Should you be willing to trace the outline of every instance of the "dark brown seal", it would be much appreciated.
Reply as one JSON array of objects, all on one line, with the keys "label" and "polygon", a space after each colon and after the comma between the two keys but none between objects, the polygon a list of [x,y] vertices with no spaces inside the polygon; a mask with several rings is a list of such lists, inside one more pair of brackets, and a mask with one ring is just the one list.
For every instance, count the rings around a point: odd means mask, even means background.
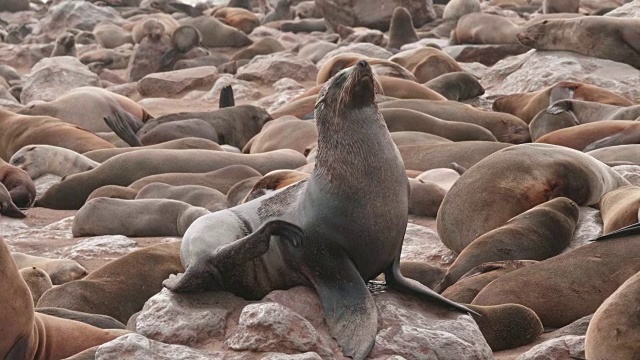
[{"label": "dark brown seal", "polygon": [[36,194],[36,188],[31,178],[27,172],[19,168],[9,164],[0,158],[0,182],[5,186],[9,193],[14,204],[20,208],[27,208],[31,206],[35,200]]},{"label": "dark brown seal", "polygon": [[403,45],[419,41],[419,39],[414,27],[412,16],[406,8],[399,6],[394,9],[390,23],[389,36],[389,47],[395,49],[400,49]]},{"label": "dark brown seal", "polygon": [[439,93],[449,100],[458,101],[464,101],[484,94],[485,90],[476,77],[466,72],[453,72],[451,73],[444,74],[428,81],[424,85],[433,90]]}]

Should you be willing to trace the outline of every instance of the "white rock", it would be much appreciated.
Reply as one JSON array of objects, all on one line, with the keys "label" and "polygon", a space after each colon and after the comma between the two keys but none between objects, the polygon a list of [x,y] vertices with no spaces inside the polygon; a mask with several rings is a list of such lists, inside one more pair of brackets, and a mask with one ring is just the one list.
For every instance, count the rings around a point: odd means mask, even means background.
[{"label": "white rock", "polygon": [[585,336],[577,336],[570,335],[550,340],[542,343],[532,348],[528,351],[518,357],[516,360],[562,360],[585,359],[585,348],[584,346]]},{"label": "white rock", "polygon": [[611,17],[634,18],[640,18],[640,0],[634,0],[604,15],[605,16]]},{"label": "white rock", "polygon": [[102,87],[100,77],[92,72],[75,57],[67,56],[59,56],[61,57],[46,58],[42,59],[31,69],[31,73],[26,77],[21,96],[21,104],[27,104],[35,100],[52,101],[68,91],[79,87],[88,86]]},{"label": "white rock", "polygon": [[569,244],[562,253],[568,252],[586,244],[595,239],[602,234],[603,226],[603,222],[601,216],[600,211],[590,207],[582,206],[579,209],[579,217],[577,225],[571,240]]},{"label": "white rock", "polygon": [[76,259],[80,259],[103,258],[108,255],[118,257],[129,253],[137,249],[137,242],[121,235],[107,235],[105,236],[92,237],[80,241],[74,245],[63,249],[63,253],[68,254],[67,258]]},{"label": "white rock", "polygon": [[218,358],[214,353],[209,353],[195,350],[185,346],[175,345],[170,345],[148,339],[141,335],[137,334],[127,334],[102,345],[97,349],[95,360],[123,360],[127,359],[136,360],[208,360]]},{"label": "white rock", "polygon": [[408,223],[402,250],[401,259],[404,261],[414,261],[425,262],[435,266],[448,264],[455,260],[456,255],[443,244],[435,231],[423,226],[411,223]]},{"label": "white rock", "polygon": [[236,100],[243,99],[256,100],[262,97],[262,95],[260,91],[256,89],[256,85],[248,81],[240,80],[235,78],[231,75],[227,74],[223,74],[217,80],[210,91],[203,97],[204,100],[211,101],[219,101],[221,89],[231,84],[234,93],[234,97]]},{"label": "white rock", "polygon": [[264,83],[273,83],[285,77],[289,77],[297,81],[307,81],[316,80],[318,69],[311,61],[293,54],[284,52],[271,54],[256,56],[247,64],[239,68],[236,75],[237,79],[252,81],[260,81]]}]

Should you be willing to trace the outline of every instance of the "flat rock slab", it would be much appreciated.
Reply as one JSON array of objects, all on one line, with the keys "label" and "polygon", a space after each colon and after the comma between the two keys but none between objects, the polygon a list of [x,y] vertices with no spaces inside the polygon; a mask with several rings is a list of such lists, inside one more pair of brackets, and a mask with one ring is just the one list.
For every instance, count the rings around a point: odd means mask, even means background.
[{"label": "flat rock slab", "polygon": [[210,66],[205,66],[167,72],[149,74],[138,82],[138,90],[141,95],[148,97],[172,97],[185,91],[195,89],[199,87],[212,87],[218,78],[218,72],[216,67]]}]

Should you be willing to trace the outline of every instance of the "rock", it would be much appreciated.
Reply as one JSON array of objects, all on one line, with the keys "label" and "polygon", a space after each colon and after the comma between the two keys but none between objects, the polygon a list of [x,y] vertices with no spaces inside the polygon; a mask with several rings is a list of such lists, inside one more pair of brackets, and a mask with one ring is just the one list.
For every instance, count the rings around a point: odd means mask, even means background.
[{"label": "rock", "polygon": [[585,336],[577,336],[570,335],[550,340],[542,343],[530,349],[530,350],[519,356],[516,360],[562,360],[585,359],[585,349],[584,344]]},{"label": "rock", "polygon": [[441,266],[454,262],[456,255],[443,245],[436,232],[426,227],[409,222],[408,224],[402,249],[401,259],[404,261],[414,261],[427,263],[434,266]]},{"label": "rock", "polygon": [[28,0],[3,0],[0,4],[0,12],[14,12],[25,11],[30,9],[30,1]]},{"label": "rock", "polygon": [[640,186],[640,166],[634,165],[622,165],[613,167],[612,168],[621,175],[633,185]]},{"label": "rock", "polygon": [[478,62],[487,66],[492,66],[501,60],[515,55],[519,55],[525,53],[531,49],[520,45],[507,44],[502,45],[458,45],[446,47],[442,50],[459,62]]},{"label": "rock", "polygon": [[262,358],[261,360],[323,360],[317,353],[313,352],[308,352],[301,354],[294,355],[280,354],[272,354]]},{"label": "rock", "polygon": [[25,105],[35,100],[51,101],[71,90],[80,87],[89,86],[102,87],[100,79],[97,75],[92,72],[75,57],[65,56],[59,57],[45,58],[40,61],[32,68],[31,72],[26,78],[21,95],[21,103]]},{"label": "rock", "polygon": [[340,47],[335,50],[331,51],[324,56],[317,64],[318,68],[320,68],[330,59],[337,55],[348,53],[355,53],[363,55],[372,58],[387,59],[391,57],[392,53],[385,49],[373,44],[367,43],[357,43],[349,45]]},{"label": "rock", "polygon": [[106,90],[108,90],[112,92],[126,97],[133,98],[138,94],[138,84],[134,82],[132,83],[128,83],[107,87]]},{"label": "rock", "polygon": [[208,87],[213,85],[218,78],[218,72],[216,67],[210,66],[199,67],[160,73],[155,73],[147,75],[138,82],[138,90],[140,94],[146,97],[164,97],[168,98],[178,94],[184,91],[200,87]]},{"label": "rock", "polygon": [[393,11],[396,7],[401,6],[407,8],[412,15],[414,26],[418,28],[427,23],[436,19],[436,15],[433,9],[432,0],[315,0],[317,8],[321,11],[326,22],[335,29],[338,24],[342,24],[352,27],[365,27],[384,31],[388,31]]},{"label": "rock", "polygon": [[120,360],[125,359],[148,360],[158,359],[169,360],[207,360],[216,358],[220,358],[219,354],[197,351],[185,346],[175,345],[170,345],[148,339],[141,335],[137,334],[127,334],[100,346],[97,351],[95,356],[95,360]]},{"label": "rock", "polygon": [[214,339],[224,340],[226,321],[235,307],[240,307],[247,302],[227,292],[199,293],[177,295],[164,288],[160,293],[149,299],[145,304],[136,321],[136,332],[151,339],[171,344],[188,344],[194,347],[201,347]]},{"label": "rock", "polygon": [[19,44],[17,45],[8,45],[0,47],[0,64],[8,65],[19,69],[23,69],[28,73],[32,66],[42,59],[50,56],[54,48],[54,44]]},{"label": "rock", "polygon": [[39,24],[33,32],[34,35],[45,35],[51,39],[54,39],[69,28],[92,32],[94,27],[99,23],[103,21],[113,22],[117,25],[121,25],[126,21],[110,6],[99,7],[88,1],[64,1],[49,8],[45,17],[40,20]]},{"label": "rock", "polygon": [[640,18],[640,0],[634,0],[604,15],[605,16],[613,17],[634,18]]},{"label": "rock", "polygon": [[450,360],[467,359],[493,359],[492,351],[479,330],[476,324],[470,316],[450,311],[438,305],[420,301],[392,292],[383,292],[374,295],[382,325],[379,330],[374,347],[369,357],[374,358],[386,355],[399,355],[408,360],[427,359]]},{"label": "rock", "polygon": [[306,90],[306,88],[298,82],[290,78],[285,77],[277,81],[273,84],[273,87],[276,92],[288,91],[293,90]]},{"label": "rock", "polygon": [[[74,259],[73,260],[98,258],[103,259],[120,257],[137,249],[137,242],[121,235],[108,235],[104,236],[92,237],[80,241],[74,245],[62,250],[63,253],[68,254],[67,258]],[[55,223],[43,228],[43,230],[49,230]]]},{"label": "rock", "polygon": [[629,65],[608,60],[589,57],[566,51],[539,51],[533,50],[524,54],[502,60],[496,64],[486,73],[481,82],[488,94],[506,94],[537,91],[564,80],[571,81],[579,81],[604,88],[633,100],[640,99],[640,70],[634,68]]},{"label": "rock", "polygon": [[291,78],[297,81],[311,81],[317,78],[318,68],[310,61],[304,58],[288,53],[275,53],[267,55],[256,56],[246,65],[238,69],[236,76],[237,79],[251,81],[258,81],[266,83],[273,83],[285,77]]},{"label": "rock", "polygon": [[315,329],[307,320],[286,307],[276,303],[260,303],[246,306],[241,313],[238,327],[235,333],[224,342],[232,349],[239,351],[274,352],[295,353],[314,351],[325,356],[331,356],[332,352],[329,346],[323,343]]},{"label": "rock", "polygon": [[459,63],[459,64],[463,70],[469,73],[479,79],[481,79],[488,70],[487,66],[477,62],[469,62],[465,63]]},{"label": "rock", "polygon": [[568,252],[579,247],[587,244],[602,234],[603,226],[603,222],[601,216],[600,211],[586,206],[581,206],[579,209],[579,216],[577,225],[569,245],[564,249],[563,253]]},{"label": "rock", "polygon": [[581,318],[563,327],[552,332],[547,335],[552,338],[558,338],[566,336],[585,336],[590,322],[594,315],[592,314]]},{"label": "rock", "polygon": [[243,99],[256,100],[262,97],[261,91],[257,90],[255,84],[248,81],[240,80],[235,78],[231,75],[227,74],[223,74],[217,80],[210,91],[203,97],[204,100],[211,101],[219,101],[221,91],[225,86],[231,85],[234,93],[234,97],[236,100]]},{"label": "rock", "polygon": [[261,98],[255,105],[265,108],[269,112],[275,111],[306,91],[305,87],[294,80],[289,78],[284,78],[279,80],[273,84],[274,92],[272,95]]}]

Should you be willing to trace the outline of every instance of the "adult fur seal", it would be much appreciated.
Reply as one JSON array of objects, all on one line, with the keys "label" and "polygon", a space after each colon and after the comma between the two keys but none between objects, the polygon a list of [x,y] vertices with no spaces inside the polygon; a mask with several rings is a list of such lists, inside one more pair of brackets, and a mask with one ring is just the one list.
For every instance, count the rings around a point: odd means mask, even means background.
[{"label": "adult fur seal", "polygon": [[476,77],[466,72],[454,72],[450,73],[447,73],[430,80],[423,85],[439,93],[449,100],[458,101],[464,101],[484,94],[485,90],[484,89]]},{"label": "adult fur seal", "polygon": [[621,106],[630,106],[635,104],[624,97],[599,87],[579,82],[569,81],[561,81],[539,91],[524,93],[516,93],[503,96],[496,99],[492,106],[493,110],[512,114],[520,118],[529,124],[538,113],[557,101],[565,99],[572,99]]},{"label": "adult fur seal", "polygon": [[28,173],[21,169],[7,163],[0,158],[0,181],[7,189],[11,197],[12,202],[17,206],[21,208],[28,208],[33,204],[36,194],[36,190],[35,185]]},{"label": "adult fur seal", "polygon": [[294,169],[306,164],[306,158],[301,154],[293,150],[286,149],[260,154],[238,154],[221,151],[199,150],[155,150],[143,150],[123,154],[108,160],[93,170],[69,176],[49,188],[36,202],[37,206],[59,209],[79,209],[94,190],[105,185],[114,185],[127,186],[135,181],[151,175],[170,173],[203,173],[216,170],[232,165],[247,165],[263,173],[278,169]]},{"label": "adult fur seal", "polygon": [[638,222],[638,214],[640,207],[640,187],[630,185],[616,189],[605,194],[599,201],[599,206],[603,221],[603,234],[607,234]]},{"label": "adult fur seal", "polygon": [[72,150],[60,147],[48,145],[30,145],[22,148],[11,157],[9,163],[23,170],[29,175],[31,179],[35,179],[47,173],[54,174],[62,177],[90,170],[98,166],[100,164]]},{"label": "adult fur seal", "polygon": [[30,291],[27,285],[22,278],[11,256],[9,249],[4,240],[0,239],[0,271],[3,275],[3,290],[0,294],[0,321],[3,325],[0,340],[0,357],[4,359],[35,359],[52,360],[66,358],[84,350],[110,341],[128,332],[117,330],[102,330],[79,322],[57,318],[42,314],[35,313]]},{"label": "adult fur seal", "polygon": [[53,285],[47,273],[42,270],[35,267],[27,267],[19,270],[21,276],[26,283],[30,290],[32,296],[32,300],[35,306],[42,295],[45,292],[53,287]]},{"label": "adult fur seal", "polygon": [[567,198],[561,197],[551,200],[522,213],[508,221],[504,225],[485,234],[476,239],[463,250],[448,270],[437,290],[441,292],[461,278],[464,274],[483,263],[508,260],[544,260],[562,252],[570,242],[578,220],[579,211],[576,203]]},{"label": "adult fur seal", "polygon": [[139,147],[105,149],[90,151],[82,154],[91,160],[101,163],[113,157],[121,154],[140,150],[153,149],[178,150],[206,150],[223,151],[222,147],[216,143],[209,140],[198,138],[188,137],[154,145]]},{"label": "adult fur seal", "polygon": [[458,21],[456,28],[452,31],[450,42],[453,44],[519,44],[518,39],[516,36],[521,30],[520,26],[515,24],[505,17],[491,14],[481,13],[472,13],[463,16]]},{"label": "adult fur seal", "polygon": [[[629,185],[628,181],[612,169],[588,155],[576,150],[548,144],[524,144],[505,149],[489,156],[465,172],[452,187],[445,197],[437,217],[437,230],[443,244],[453,251],[459,253],[478,237],[505,224],[508,220],[535,206],[557,197],[567,197],[582,206],[596,204],[604,194],[622,186]],[[475,215],[469,216],[470,210]]]},{"label": "adult fur seal", "polygon": [[579,9],[580,5],[580,0],[544,0],[542,9],[544,14],[559,13],[577,13]]},{"label": "adult fur seal", "polygon": [[5,186],[0,182],[0,214],[10,217],[17,218],[24,218],[27,216],[12,202],[11,196]]},{"label": "adult fur seal", "polygon": [[589,16],[570,19],[558,19],[546,20],[531,26],[516,36],[523,45],[542,50],[566,50],[593,57],[611,60],[628,64],[636,68],[640,68],[640,25],[640,19],[630,18],[620,18],[597,16]]},{"label": "adult fur seal", "polygon": [[389,32],[389,47],[393,49],[399,49],[406,44],[417,42],[419,39],[414,27],[412,17],[409,11],[405,8],[400,6],[395,8],[392,15]]},{"label": "adult fur seal", "polygon": [[437,168],[449,167],[454,162],[465,168],[469,168],[493,153],[513,145],[504,143],[481,141],[464,141],[464,142],[424,145],[403,146],[399,148],[400,153],[407,170],[416,170],[422,172]]},{"label": "adult fur seal", "polygon": [[45,271],[51,279],[53,285],[60,285],[67,282],[80,279],[87,275],[88,271],[76,261],[68,259],[51,259],[15,252],[11,255],[19,268],[32,267],[36,267]]},{"label": "adult fur seal", "polygon": [[56,39],[54,48],[51,54],[51,57],[62,56],[69,56],[76,57],[77,55],[75,38],[74,34],[69,32],[65,32]]},{"label": "adult fur seal", "polygon": [[122,323],[126,323],[131,315],[141,310],[145,302],[162,289],[162,281],[170,275],[183,271],[179,256],[180,241],[155,245],[135,251],[110,262],[99,268],[83,279],[67,283],[47,291],[40,300],[37,307],[54,307],[94,314],[98,314],[110,316]]},{"label": "adult fur seal", "polygon": [[559,145],[587,152],[593,150],[604,147],[628,144],[637,144],[640,140],[640,122],[624,120],[604,120],[591,123],[583,124],[557,130],[540,137],[535,141],[538,143],[545,143]]},{"label": "adult fur seal", "polygon": [[[364,60],[337,75],[325,86],[319,96],[315,114],[319,133],[316,167],[309,178],[281,190],[227,210],[220,211],[197,219],[184,236],[181,256],[187,269],[184,275],[168,279],[164,284],[171,290],[180,292],[210,289],[231,291],[246,298],[260,298],[275,289],[284,289],[299,285],[313,286],[319,295],[330,332],[337,340],[345,356],[363,360],[368,355],[374,343],[377,331],[377,310],[365,282],[384,272],[387,283],[391,287],[444,303],[463,311],[468,309],[443,298],[418,282],[407,279],[400,274],[399,261],[408,215],[408,184],[402,161],[375,104],[375,80],[370,65]],[[385,192],[371,193],[370,188],[384,183]],[[215,239],[207,235],[212,229],[218,229]],[[265,277],[265,270],[272,275]],[[351,214],[348,218],[339,214]]]},{"label": "adult fur seal", "polygon": [[602,304],[595,313],[587,330],[585,342],[585,354],[587,359],[637,359],[640,352],[640,337],[639,310],[637,305],[640,304],[640,271],[626,281],[608,298]]}]

